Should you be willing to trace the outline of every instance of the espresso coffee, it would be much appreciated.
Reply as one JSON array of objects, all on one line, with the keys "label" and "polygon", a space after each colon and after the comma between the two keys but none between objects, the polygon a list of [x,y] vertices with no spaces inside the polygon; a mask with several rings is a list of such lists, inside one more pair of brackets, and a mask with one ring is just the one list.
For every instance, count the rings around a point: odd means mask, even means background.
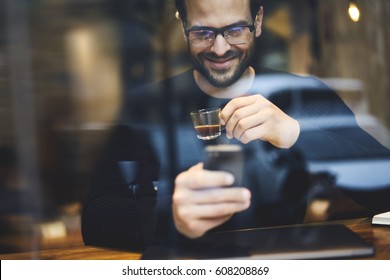
[{"label": "espresso coffee", "polygon": [[213,139],[219,136],[220,136],[221,132],[220,131],[220,125],[202,125],[200,126],[195,126],[195,128],[197,135],[199,139]]},{"label": "espresso coffee", "polygon": [[209,109],[202,109],[194,111],[190,113],[197,136],[198,139],[205,140],[209,140],[214,139],[221,135],[220,116],[221,108],[211,108]]}]

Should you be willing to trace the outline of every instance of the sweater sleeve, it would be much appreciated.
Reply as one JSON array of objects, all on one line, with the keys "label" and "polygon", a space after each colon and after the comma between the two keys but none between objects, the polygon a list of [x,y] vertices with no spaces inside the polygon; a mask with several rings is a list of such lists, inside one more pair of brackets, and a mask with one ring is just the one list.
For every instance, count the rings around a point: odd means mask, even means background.
[{"label": "sweater sleeve", "polygon": [[[327,90],[327,102],[313,100],[310,107],[315,118],[303,117],[299,115],[295,116],[300,123],[301,127],[301,133],[294,147],[301,151],[304,156],[307,160],[324,162],[363,161],[361,162],[379,159],[390,159],[390,150],[384,146],[376,139],[359,126],[353,113],[335,92]],[[335,187],[364,207],[368,210],[374,212],[388,211],[390,209],[388,203],[390,195],[390,186],[384,186],[380,189],[367,187],[366,189],[354,189],[349,186],[344,186],[335,181]],[[376,174],[376,170],[372,170],[372,174]],[[370,168],[369,163],[366,168]]]}]

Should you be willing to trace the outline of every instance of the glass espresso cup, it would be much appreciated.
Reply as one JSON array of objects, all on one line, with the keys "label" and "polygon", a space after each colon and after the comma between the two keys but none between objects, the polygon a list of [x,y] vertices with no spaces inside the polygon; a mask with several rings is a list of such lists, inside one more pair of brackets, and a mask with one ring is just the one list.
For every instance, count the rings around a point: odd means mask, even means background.
[{"label": "glass espresso cup", "polygon": [[198,139],[205,140],[209,140],[214,139],[221,135],[221,131],[220,116],[221,108],[211,108],[209,109],[203,109],[194,111],[190,113],[197,136]]}]

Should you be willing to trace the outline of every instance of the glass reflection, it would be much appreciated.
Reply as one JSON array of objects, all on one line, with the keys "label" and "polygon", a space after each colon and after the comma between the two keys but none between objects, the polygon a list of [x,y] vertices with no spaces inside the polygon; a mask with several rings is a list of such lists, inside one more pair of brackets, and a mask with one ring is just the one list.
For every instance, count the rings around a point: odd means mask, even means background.
[{"label": "glass reflection", "polygon": [[[192,127],[187,122],[188,112],[204,105],[223,105],[207,99],[174,101],[175,95],[187,83],[186,76],[178,83],[171,82],[138,97],[142,87],[186,71],[192,65],[172,1],[145,0],[141,1],[23,1],[1,0],[0,5],[0,131],[0,236],[0,254],[85,244],[81,234],[81,215],[86,203],[92,179],[104,183],[93,174],[98,169],[102,175],[113,166],[99,165],[101,157],[108,154],[117,164],[108,183],[124,184],[131,194],[143,198],[135,207],[145,215],[140,234],[145,235],[145,242],[156,241],[163,233],[172,237],[173,221],[166,222],[160,217],[169,216],[173,181],[179,172],[202,160],[204,143],[197,140]],[[264,170],[272,165],[279,170],[278,176],[268,176],[268,183],[276,186],[272,192],[256,191],[263,200],[257,203],[268,206],[266,202],[281,203],[290,216],[275,212],[274,222],[249,224],[256,226],[350,218],[370,215],[369,206],[382,207],[376,198],[389,199],[389,154],[385,150],[372,148],[354,150],[347,142],[332,146],[333,136],[326,138],[318,129],[357,140],[361,132],[356,123],[386,147],[390,148],[389,84],[388,53],[387,20],[377,21],[379,11],[387,12],[380,0],[369,4],[361,0],[359,7],[366,17],[354,24],[346,17],[347,1],[300,1],[266,1],[263,31],[255,50],[254,62],[265,67],[298,74],[292,82],[291,76],[257,75],[255,83],[266,97],[279,104],[284,111],[300,120],[302,142],[290,154],[262,145],[249,144],[247,153],[255,157],[262,151],[267,151],[267,157],[262,158]],[[90,243],[119,247],[133,247],[130,237],[127,243],[91,239]],[[117,147],[134,145],[137,149],[117,154],[106,152],[108,142]],[[138,175],[145,179],[141,188],[134,183],[132,173],[143,169]],[[329,92],[343,100],[347,106],[336,106],[328,97]],[[300,205],[290,212],[285,199],[293,199]],[[122,217],[118,214],[109,229],[115,232]],[[326,142],[320,149],[310,145],[316,141]],[[278,193],[284,186],[288,195],[280,199]],[[237,218],[244,225],[251,215]],[[123,105],[134,109],[128,114],[122,110]],[[232,143],[228,139],[222,138],[217,141]],[[156,228],[161,235],[153,236]],[[332,118],[322,118],[324,112]],[[249,178],[256,183],[257,176]],[[362,199],[369,202],[362,206]],[[248,167],[253,168],[249,159]],[[130,225],[122,225],[127,230]]]}]

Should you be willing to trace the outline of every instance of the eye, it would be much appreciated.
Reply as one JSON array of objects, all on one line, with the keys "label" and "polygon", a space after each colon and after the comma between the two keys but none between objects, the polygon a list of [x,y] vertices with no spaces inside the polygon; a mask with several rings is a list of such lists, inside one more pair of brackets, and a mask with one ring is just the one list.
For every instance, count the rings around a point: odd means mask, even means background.
[{"label": "eye", "polygon": [[226,31],[226,35],[230,37],[237,37],[243,34],[245,30],[245,28],[248,28],[246,27],[235,27],[231,28],[227,30]]},{"label": "eye", "polygon": [[214,32],[210,30],[206,30],[206,29],[204,30],[195,30],[190,32],[190,37],[194,38],[195,39],[199,39],[206,40],[213,39],[214,35]]}]

